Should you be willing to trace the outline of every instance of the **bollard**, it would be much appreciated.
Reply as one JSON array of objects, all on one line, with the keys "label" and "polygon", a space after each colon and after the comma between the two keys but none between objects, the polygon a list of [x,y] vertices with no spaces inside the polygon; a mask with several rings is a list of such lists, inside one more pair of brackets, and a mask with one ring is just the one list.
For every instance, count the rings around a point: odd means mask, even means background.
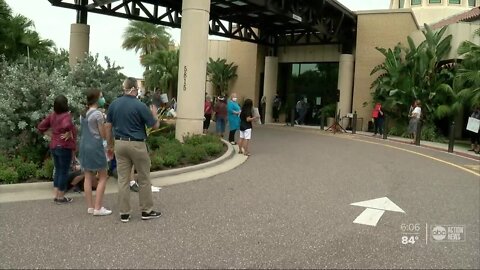
[{"label": "bollard", "polygon": [[455,123],[453,120],[451,126],[450,124],[449,137],[448,152],[451,153],[453,153],[454,148],[454,144],[455,136],[454,138],[455,132]]},{"label": "bollard", "polygon": [[353,115],[352,122],[352,134],[356,134],[357,118],[357,114],[355,110]]},{"label": "bollard", "polygon": [[422,122],[423,122],[420,118],[418,121],[417,128],[416,132],[415,145],[419,146],[420,144],[421,132],[422,126]]},{"label": "bollard", "polygon": [[320,128],[323,132],[324,128],[324,120],[323,111],[321,111],[320,114]]},{"label": "bollard", "polygon": [[293,127],[295,124],[295,108],[292,108],[291,113],[291,124],[289,124]]},{"label": "bollard", "polygon": [[388,124],[388,117],[387,119],[386,115],[384,115],[383,131],[383,139],[387,139],[388,132],[387,128]]}]

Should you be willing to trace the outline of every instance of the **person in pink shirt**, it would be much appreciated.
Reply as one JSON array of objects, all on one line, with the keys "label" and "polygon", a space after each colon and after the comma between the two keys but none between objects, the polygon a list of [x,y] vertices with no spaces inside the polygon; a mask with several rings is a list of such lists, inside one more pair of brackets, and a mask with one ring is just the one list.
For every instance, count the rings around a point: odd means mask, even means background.
[{"label": "person in pink shirt", "polygon": [[58,95],[54,101],[54,112],[50,113],[45,119],[41,121],[37,127],[38,131],[43,134],[49,131],[51,134],[51,138],[49,146],[55,168],[54,179],[54,202],[57,204],[65,204],[70,203],[72,199],[64,196],[65,193],[68,187],[68,176],[69,170],[76,148],[76,140],[77,132],[72,120],[69,110],[68,103],[68,99],[63,95]]}]

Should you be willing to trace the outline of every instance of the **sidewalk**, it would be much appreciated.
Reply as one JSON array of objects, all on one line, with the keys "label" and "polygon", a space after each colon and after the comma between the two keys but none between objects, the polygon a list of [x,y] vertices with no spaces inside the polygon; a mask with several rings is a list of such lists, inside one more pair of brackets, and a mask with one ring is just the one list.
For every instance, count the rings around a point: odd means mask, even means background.
[{"label": "sidewalk", "polygon": [[[468,150],[467,146],[455,145],[453,151],[453,153],[461,156],[470,158],[475,159],[480,161],[480,155]],[[439,151],[448,152],[448,143],[444,143],[425,141],[420,141],[420,147],[424,147],[437,150]],[[347,130],[347,133],[341,133],[339,134],[357,135],[378,139],[382,139],[382,137],[378,135],[373,137],[373,133],[369,132],[361,131],[357,131],[356,134],[352,134],[350,130]],[[396,142],[410,144],[411,139],[401,137],[393,136],[388,136],[386,140]],[[320,130],[319,126],[296,125],[293,127],[298,128]],[[281,126],[285,126],[285,123],[272,123],[266,125]],[[324,131],[326,132],[327,127],[324,127]],[[333,134],[332,132],[328,131],[328,132]]]},{"label": "sidewalk", "polygon": [[[233,146],[229,143],[223,140],[228,149],[222,156],[214,160],[204,163],[192,166],[181,168],[151,172],[151,181],[153,186],[159,186],[163,187],[175,184],[202,179],[226,172],[233,169],[246,161],[248,157],[243,155],[236,154],[238,151],[237,146]],[[51,199],[53,196],[52,181],[47,182],[27,183],[4,185],[0,185],[0,203],[22,201],[47,199]],[[111,176],[107,181],[105,194],[118,193],[117,179]],[[69,192],[68,196],[74,198],[83,198],[83,193],[75,193]]]}]

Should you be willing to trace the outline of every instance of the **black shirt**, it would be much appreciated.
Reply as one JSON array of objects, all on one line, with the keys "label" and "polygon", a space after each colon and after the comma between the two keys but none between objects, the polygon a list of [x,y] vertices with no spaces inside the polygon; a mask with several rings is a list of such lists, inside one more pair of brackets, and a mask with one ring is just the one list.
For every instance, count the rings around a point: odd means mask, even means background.
[{"label": "black shirt", "polygon": [[247,130],[252,128],[252,122],[248,122],[247,119],[249,117],[253,117],[252,112],[252,110],[248,110],[246,111],[242,110],[240,116],[240,130],[243,131]]}]

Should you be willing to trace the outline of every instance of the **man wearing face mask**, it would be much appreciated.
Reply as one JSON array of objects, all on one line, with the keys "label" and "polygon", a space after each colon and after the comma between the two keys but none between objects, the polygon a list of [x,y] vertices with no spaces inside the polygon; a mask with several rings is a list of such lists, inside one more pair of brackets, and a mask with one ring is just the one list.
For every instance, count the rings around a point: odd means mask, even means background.
[{"label": "man wearing face mask", "polygon": [[151,163],[146,144],[147,137],[145,127],[147,126],[155,129],[159,127],[159,123],[157,115],[157,109],[155,105],[150,105],[150,110],[146,105],[136,98],[139,90],[136,78],[129,77],[123,82],[124,95],[113,101],[109,107],[107,115],[107,139],[109,151],[115,150],[115,154],[117,162],[118,182],[119,190],[118,195],[118,199],[120,218],[122,222],[128,222],[130,219],[130,189],[129,184],[132,167],[134,166],[138,174],[139,198],[142,220],[147,220],[160,217],[161,213],[153,210],[153,203],[150,176],[150,169]]},{"label": "man wearing face mask", "polygon": [[237,97],[236,93],[232,93],[230,99],[227,104],[227,112],[229,127],[230,132],[229,133],[229,141],[232,145],[236,144],[235,140],[235,136],[236,130],[238,130],[240,126],[240,117],[241,109],[238,103],[237,102]]}]

